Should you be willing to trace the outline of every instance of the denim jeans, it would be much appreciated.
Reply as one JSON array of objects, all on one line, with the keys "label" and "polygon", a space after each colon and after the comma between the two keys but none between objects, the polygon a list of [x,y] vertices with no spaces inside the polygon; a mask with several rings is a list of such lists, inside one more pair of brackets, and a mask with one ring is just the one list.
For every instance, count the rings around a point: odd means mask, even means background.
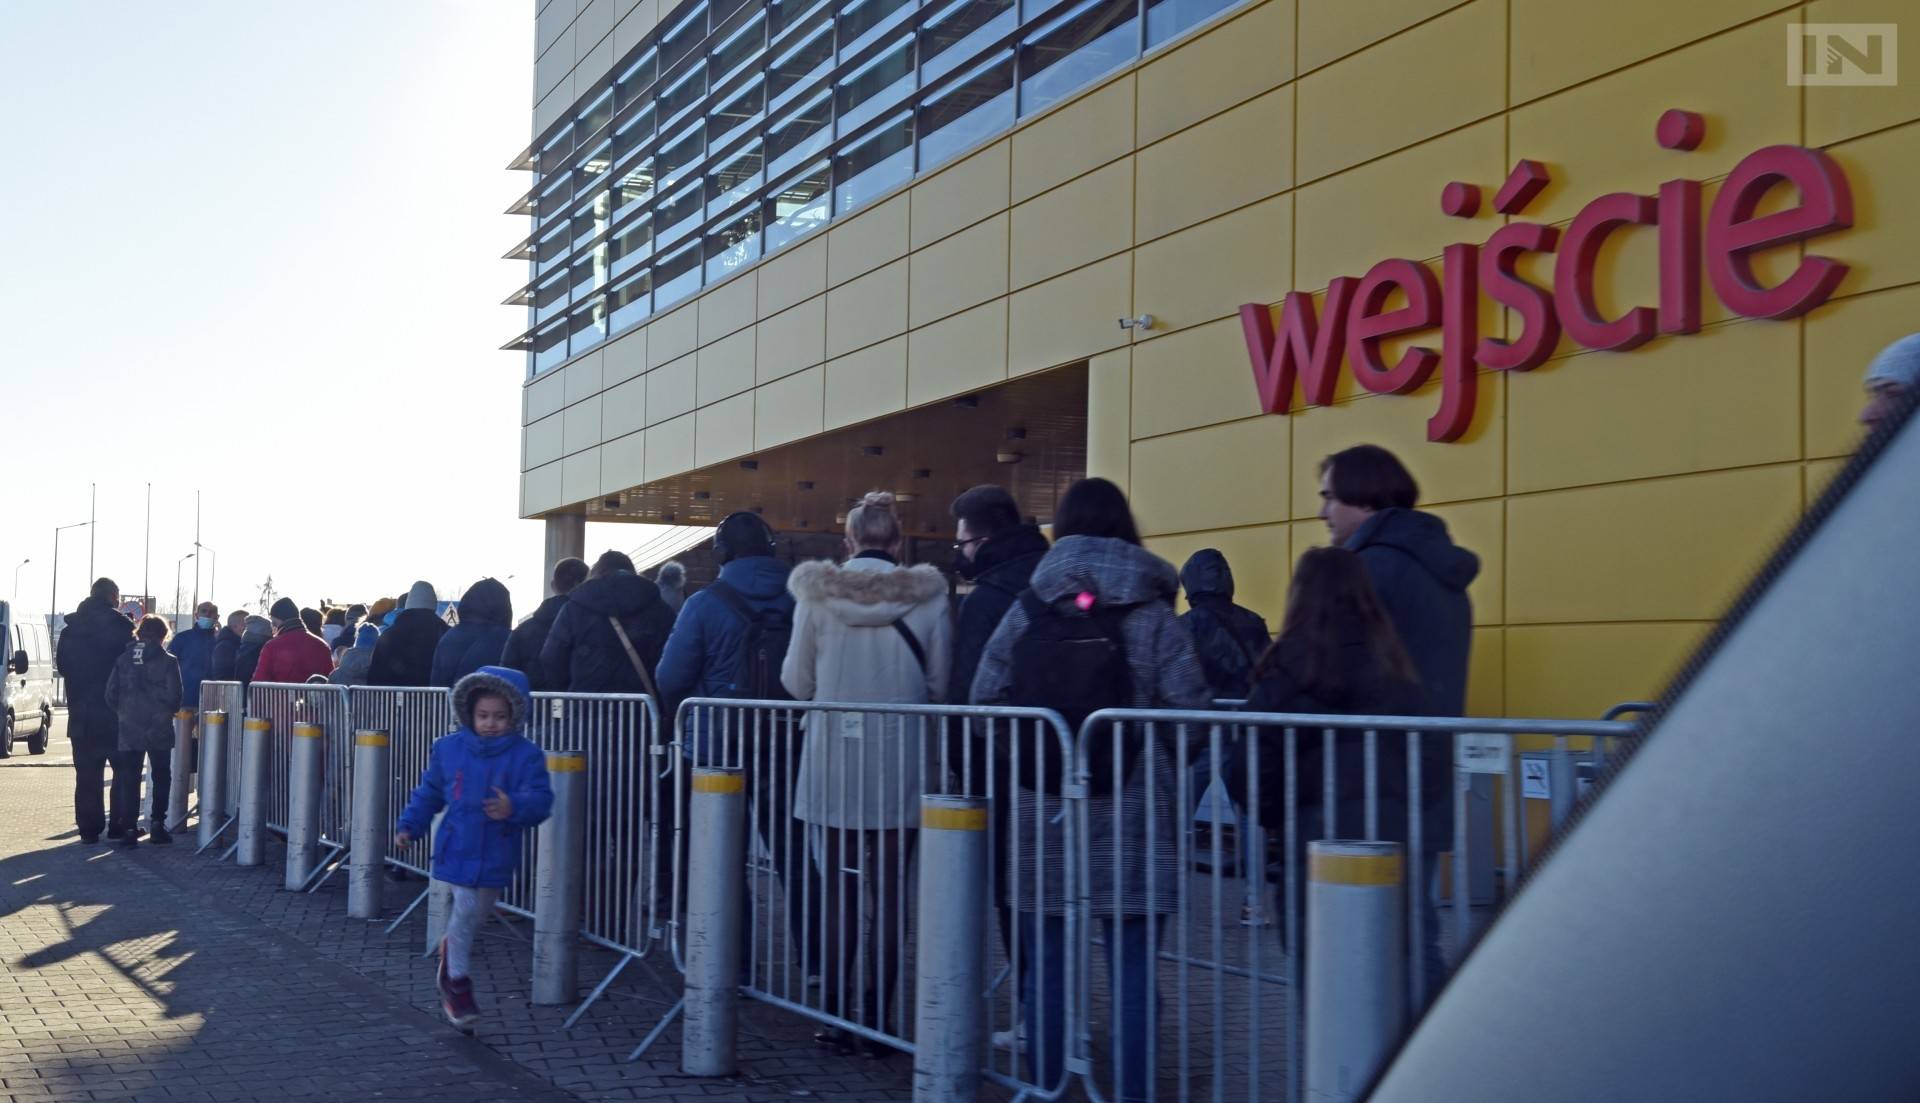
[{"label": "denim jeans", "polygon": [[[1110,1016],[1110,1046],[1116,1066],[1111,1098],[1130,1101],[1148,1099],[1152,1086],[1158,1005],[1155,973],[1161,926],[1157,917],[1127,916],[1118,919],[1102,918],[1112,1004]],[[1024,913],[1019,916],[1025,975],[1022,986],[1029,1075],[1035,1083],[1049,1088],[1059,1081],[1065,1062],[1066,964],[1068,952],[1065,918]]]}]

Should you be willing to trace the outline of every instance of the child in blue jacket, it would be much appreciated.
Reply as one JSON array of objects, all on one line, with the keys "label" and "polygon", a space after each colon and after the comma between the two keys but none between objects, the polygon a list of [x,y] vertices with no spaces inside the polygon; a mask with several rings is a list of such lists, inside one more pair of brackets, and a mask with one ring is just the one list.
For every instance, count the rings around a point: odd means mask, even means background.
[{"label": "child in blue jacket", "polygon": [[424,834],[436,813],[446,809],[432,848],[433,878],[452,885],[453,905],[441,947],[438,982],[445,1014],[452,1025],[470,1034],[479,1013],[469,972],[471,945],[481,922],[488,915],[519,864],[522,832],[543,822],[550,813],[553,799],[544,752],[521,733],[530,708],[528,682],[520,671],[488,665],[460,679],[451,690],[452,706],[461,727],[434,742],[426,770],[399,820],[394,841],[402,847]]}]

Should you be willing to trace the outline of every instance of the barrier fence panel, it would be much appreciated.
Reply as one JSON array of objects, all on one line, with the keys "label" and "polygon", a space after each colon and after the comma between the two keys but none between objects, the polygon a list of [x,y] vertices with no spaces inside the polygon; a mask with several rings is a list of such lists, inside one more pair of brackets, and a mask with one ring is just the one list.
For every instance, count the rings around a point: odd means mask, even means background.
[{"label": "barrier fence panel", "polygon": [[319,839],[337,854],[344,853],[349,837],[352,730],[347,687],[324,684],[287,684],[254,682],[248,690],[246,715],[273,721],[268,826],[284,833],[288,825],[289,803],[288,774],[294,723],[318,724],[323,730],[322,770]]},{"label": "barrier fence panel", "polygon": [[[1307,844],[1324,838],[1403,843],[1407,1006],[1412,1016],[1435,994],[1449,964],[1473,935],[1464,796],[1475,773],[1497,774],[1504,817],[1507,892],[1522,868],[1517,737],[1614,738],[1630,734],[1632,725],[1599,721],[1547,721],[1110,710],[1088,718],[1075,747],[1083,861],[1077,969],[1075,1061],[1092,1100],[1299,1100],[1303,1091],[1302,1044]],[[1453,922],[1442,926],[1436,901],[1443,853],[1451,856]],[[1049,1036],[1061,1028],[1044,1000],[1030,1012]],[[1045,947],[1052,932],[1022,927]],[[1100,946],[1105,968],[1094,968],[1093,946]]]},{"label": "barrier fence panel", "polygon": [[[432,687],[380,687],[354,686],[348,691],[352,730],[385,730],[390,740],[389,808],[396,821],[426,768],[434,741],[454,728],[448,690]],[[388,864],[424,877],[431,876],[431,831],[402,848],[394,844],[390,835],[395,825],[389,824]]]},{"label": "barrier fence panel", "polygon": [[[1074,987],[1075,894],[1077,825],[1058,796],[1069,773],[1071,734],[1057,714],[1040,710],[953,706],[694,699],[684,703],[677,717],[681,773],[671,792],[680,795],[693,769],[739,769],[746,777],[748,833],[743,881],[749,911],[742,957],[748,996],[807,1016],[840,1033],[827,1039],[851,1050],[865,1044],[913,1050],[916,877],[951,875],[921,868],[916,858],[922,796],[980,796],[989,802],[989,854],[984,881],[967,895],[983,910],[981,929],[991,932],[985,1018],[1002,1045],[990,1050],[983,1073],[996,1082],[1049,1099],[1063,1091],[1069,1074],[1064,1039],[1050,1052],[1024,1054],[1018,1049],[1020,989],[1058,993],[1061,1008]],[[1049,954],[1028,953],[1013,933],[1017,915],[1048,915],[1062,937]],[[688,845],[684,803],[674,796],[674,916],[681,914]],[[676,958],[683,944],[673,923]]]},{"label": "barrier fence panel", "polygon": [[227,738],[226,749],[227,767],[224,800],[225,807],[216,811],[219,819],[223,821],[237,816],[239,804],[240,750],[246,707],[244,689],[238,682],[206,680],[201,683],[199,706],[202,712],[223,711],[227,714]]}]

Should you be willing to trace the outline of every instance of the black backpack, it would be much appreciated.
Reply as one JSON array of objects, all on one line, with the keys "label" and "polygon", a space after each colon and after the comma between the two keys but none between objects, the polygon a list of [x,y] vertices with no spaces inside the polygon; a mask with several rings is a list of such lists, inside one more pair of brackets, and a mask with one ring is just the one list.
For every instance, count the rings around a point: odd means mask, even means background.
[{"label": "black backpack", "polygon": [[[1029,622],[1013,646],[1011,704],[1058,711],[1076,736],[1087,717],[1102,709],[1128,707],[1133,701],[1133,683],[1121,624],[1134,606],[1096,606],[1092,611],[1063,611],[1028,589],[1018,598]],[[1089,743],[1090,795],[1108,796],[1116,789],[1115,744],[1125,742],[1117,775],[1124,782],[1138,759],[1141,741],[1137,732],[1120,741],[1110,731],[1093,733]],[[1021,787],[1058,795],[1063,779],[1052,754],[1045,755],[1040,778],[1033,778],[1034,766],[1030,750],[1010,764]]]},{"label": "black backpack", "polygon": [[750,700],[793,700],[781,681],[781,670],[791,639],[793,628],[790,610],[782,604],[756,609],[736,590],[724,582],[715,582],[707,589],[746,624],[736,652],[732,697]]}]

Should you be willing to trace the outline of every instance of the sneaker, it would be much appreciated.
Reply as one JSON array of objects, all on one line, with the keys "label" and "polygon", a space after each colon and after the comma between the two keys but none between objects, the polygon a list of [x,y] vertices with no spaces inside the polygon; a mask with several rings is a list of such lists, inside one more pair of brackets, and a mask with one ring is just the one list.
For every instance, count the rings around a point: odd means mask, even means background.
[{"label": "sneaker", "polygon": [[173,841],[173,837],[163,825],[156,824],[152,829],[147,840],[154,845],[170,845]]},{"label": "sneaker", "polygon": [[99,834],[84,834],[79,836],[79,841],[84,845],[94,845],[98,843],[100,838]]},{"label": "sneaker", "polygon": [[443,1010],[450,1024],[463,1033],[472,1034],[474,1025],[479,1017],[479,1010],[473,994],[473,983],[471,978],[455,978],[447,977],[443,989]]}]

